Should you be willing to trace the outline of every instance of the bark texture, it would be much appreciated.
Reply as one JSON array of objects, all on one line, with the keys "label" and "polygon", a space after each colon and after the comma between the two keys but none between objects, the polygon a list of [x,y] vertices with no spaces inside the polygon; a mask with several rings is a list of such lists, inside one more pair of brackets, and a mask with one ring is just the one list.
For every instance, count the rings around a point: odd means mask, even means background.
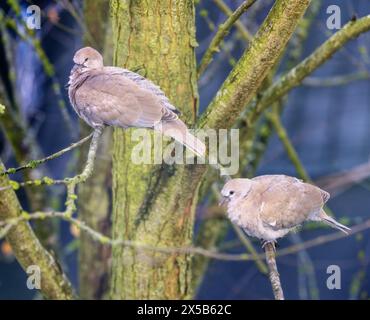
[{"label": "bark texture", "polygon": [[[17,260],[25,271],[30,265],[35,265],[40,268],[41,282],[41,292],[46,299],[72,299],[73,295],[71,285],[63,273],[60,267],[55,260],[43,247],[31,228],[28,222],[22,221],[13,226],[8,233],[6,239],[10,244]],[[17,197],[13,189],[9,189],[1,191],[0,204],[0,221],[15,219],[22,214],[26,215],[22,210]],[[0,179],[0,187],[4,187],[9,185],[9,180],[7,176],[2,176]],[[0,159],[0,173],[5,169]]]},{"label": "bark texture", "polygon": [[[133,144],[130,140],[130,133],[116,128],[114,135],[113,166],[113,237],[129,239],[161,246],[185,246],[191,244],[195,209],[199,185],[206,171],[204,166],[162,166],[158,167],[135,165],[131,162],[131,151]],[[176,106],[183,112],[183,118],[190,124],[196,116],[197,95],[195,78],[196,74],[194,55],[195,35],[193,2],[189,1],[163,1],[143,3],[112,0],[111,5],[115,47],[114,60],[115,64],[134,70],[140,70],[141,74],[158,83]],[[295,1],[279,0],[274,5],[248,50],[228,77],[200,122],[201,127],[230,128],[247,103],[253,98],[263,80],[280,55],[293,32],[298,21],[307,8],[309,0]],[[112,298],[173,298],[178,299],[190,297],[192,293],[191,282],[190,256],[175,254],[171,255],[143,252],[116,246],[113,251],[111,294]]]},{"label": "bark texture", "polygon": [[[196,45],[195,34],[194,7],[193,1],[126,1],[112,0],[111,4],[113,28],[113,39],[115,43],[113,58],[115,65],[136,71],[158,84],[182,114],[181,118],[191,125],[196,116],[197,99],[196,70],[194,49]],[[191,244],[192,238],[195,206],[197,202],[197,193],[199,177],[203,171],[194,166],[170,166],[134,165],[131,160],[131,150],[135,142],[130,142],[131,130],[114,129],[113,163],[113,238],[134,240],[147,244],[162,246],[186,246]],[[190,283],[191,259],[190,255],[141,252],[133,249],[116,246],[113,250],[111,297],[117,299],[182,299],[191,297]]]},{"label": "bark texture", "polygon": [[[78,194],[79,198],[79,218],[87,223],[86,224],[104,234],[109,234],[110,230],[109,214],[111,209],[110,204],[111,170],[111,157],[112,131],[110,128],[106,128],[101,136],[97,153],[97,158],[94,173],[87,183],[79,186]],[[103,298],[108,288],[109,264],[110,248],[96,242],[87,233],[81,233],[80,239],[79,256],[79,293],[81,298],[86,299],[99,299]],[[105,0],[84,0],[84,16],[86,31],[85,29],[84,44],[87,46],[91,46],[103,53],[104,61],[107,65],[112,63],[110,59],[112,49],[108,47],[105,50],[105,44],[109,41],[110,21],[107,17],[107,11],[109,11],[109,1]],[[81,137],[88,135],[92,130],[89,126],[80,120],[81,126]],[[88,150],[88,144],[82,148],[80,165],[81,169],[85,165],[86,157]]]}]

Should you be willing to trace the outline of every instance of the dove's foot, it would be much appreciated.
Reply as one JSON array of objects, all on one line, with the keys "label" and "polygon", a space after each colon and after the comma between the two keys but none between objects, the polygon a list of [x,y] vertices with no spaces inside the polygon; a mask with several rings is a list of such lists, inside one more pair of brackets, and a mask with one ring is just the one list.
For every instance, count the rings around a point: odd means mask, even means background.
[{"label": "dove's foot", "polygon": [[277,242],[276,240],[266,240],[262,239],[261,241],[262,247],[262,249],[265,249],[265,247],[267,244],[271,244],[275,252],[276,252]]}]

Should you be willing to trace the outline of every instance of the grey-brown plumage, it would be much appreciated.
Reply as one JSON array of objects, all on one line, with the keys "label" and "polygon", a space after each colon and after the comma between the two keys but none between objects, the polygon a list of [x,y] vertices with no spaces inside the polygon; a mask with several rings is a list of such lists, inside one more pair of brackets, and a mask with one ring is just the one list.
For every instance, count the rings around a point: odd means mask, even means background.
[{"label": "grey-brown plumage", "polygon": [[321,221],[346,233],[351,229],[339,223],[325,213],[323,207],[330,197],[329,193],[313,185],[304,182],[296,178],[283,175],[265,175],[249,179],[234,179],[227,182],[222,189],[223,202],[227,202],[227,213],[232,222],[244,229],[247,234],[267,241],[273,241],[285,235],[290,231],[301,224],[306,221]]},{"label": "grey-brown plumage", "polygon": [[75,64],[71,71],[68,91],[71,104],[78,115],[93,128],[109,125],[124,128],[134,127],[151,128],[173,138],[186,146],[198,155],[205,156],[205,145],[199,140],[190,134],[186,126],[178,117],[179,112],[170,102],[161,89],[150,81],[139,75],[123,68],[104,66],[102,56],[94,48],[86,47],[77,51],[73,59]]}]

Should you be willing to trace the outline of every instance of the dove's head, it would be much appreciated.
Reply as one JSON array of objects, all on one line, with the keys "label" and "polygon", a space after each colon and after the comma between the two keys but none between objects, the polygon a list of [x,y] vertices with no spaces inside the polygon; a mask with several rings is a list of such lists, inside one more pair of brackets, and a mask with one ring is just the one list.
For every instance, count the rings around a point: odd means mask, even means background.
[{"label": "dove's head", "polygon": [[100,53],[96,50],[90,47],[84,47],[76,52],[74,56],[73,60],[75,64],[76,65],[81,68],[98,69],[103,67],[103,58]]},{"label": "dove's head", "polygon": [[234,202],[244,198],[247,196],[250,190],[252,185],[252,181],[249,179],[232,179],[225,184],[221,191],[222,199],[219,205],[223,205],[230,202]]}]

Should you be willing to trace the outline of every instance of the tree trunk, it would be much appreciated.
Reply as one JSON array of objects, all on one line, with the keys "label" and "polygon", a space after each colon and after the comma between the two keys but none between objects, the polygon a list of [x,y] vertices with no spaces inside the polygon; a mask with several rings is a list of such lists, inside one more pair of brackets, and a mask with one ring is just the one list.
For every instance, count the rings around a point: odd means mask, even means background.
[{"label": "tree trunk", "polygon": [[[110,230],[109,215],[110,211],[111,161],[112,129],[106,128],[100,139],[97,153],[98,155],[98,161],[96,161],[94,172],[88,183],[80,185],[78,190],[79,202],[79,217],[91,227],[96,230],[104,234],[109,234]],[[108,289],[109,265],[110,248],[96,242],[87,233],[81,233],[79,251],[79,294],[82,299],[99,299],[103,298]],[[109,8],[109,2],[105,0],[84,0],[84,18],[86,30],[84,36],[84,45],[93,47],[103,53],[105,64],[112,64],[110,58],[112,49],[105,45],[110,39],[110,23],[106,13]],[[83,168],[86,161],[89,145],[87,144],[81,148],[80,167]],[[80,122],[81,133],[81,137],[87,136],[92,130],[82,119]]]},{"label": "tree trunk", "polygon": [[[160,85],[173,104],[182,111],[182,118],[190,125],[195,121],[197,102],[196,67],[194,48],[196,46],[194,6],[193,1],[129,1],[111,0],[113,28],[113,39],[115,44],[114,63],[118,66],[134,70],[141,70],[141,74]],[[135,143],[130,140],[131,130],[114,129],[113,161],[113,220],[112,230],[114,239],[128,239],[161,247],[167,246],[178,247],[191,245],[193,232],[194,214],[197,201],[197,194],[200,178],[204,171],[203,166],[168,166],[136,165],[131,162],[131,150]],[[182,254],[165,254],[117,246],[113,248],[111,297],[115,299],[182,299],[191,297],[191,256]]]},{"label": "tree trunk", "polygon": [[[63,300],[73,299],[74,296],[71,285],[62,271],[60,266],[54,258],[42,245],[27,221],[20,221],[9,230],[5,238],[11,246],[15,256],[20,265],[26,271],[31,266],[39,268],[41,285],[40,290],[46,299]],[[28,213],[24,212],[13,189],[1,190],[0,203],[0,221],[6,221],[14,219],[18,219],[22,215],[27,217]],[[6,176],[0,176],[0,188],[9,186],[9,178]],[[5,167],[0,158],[0,172],[4,171]]]}]

